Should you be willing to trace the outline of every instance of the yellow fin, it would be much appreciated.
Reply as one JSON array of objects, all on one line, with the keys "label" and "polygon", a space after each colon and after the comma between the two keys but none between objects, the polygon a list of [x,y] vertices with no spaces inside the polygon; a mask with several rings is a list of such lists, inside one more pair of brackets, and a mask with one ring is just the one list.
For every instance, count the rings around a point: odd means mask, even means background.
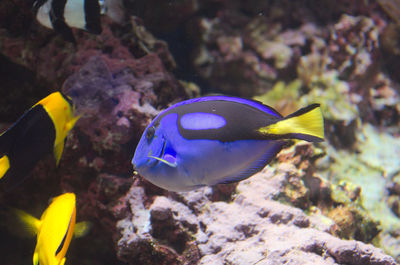
[{"label": "yellow fin", "polygon": [[33,264],[35,265],[39,265],[39,257],[37,252],[35,252],[33,256]]},{"label": "yellow fin", "polygon": [[69,122],[68,121],[65,125],[64,129],[65,133],[66,133],[64,137],[59,143],[55,145],[54,150],[54,154],[56,161],[56,165],[58,166],[60,160],[63,152],[65,140],[66,135],[74,126],[77,121],[80,117],[80,116],[81,115],[73,117]]},{"label": "yellow fin", "polygon": [[56,161],[56,162],[57,167],[61,158],[64,147],[64,141],[62,141],[62,142],[55,146],[54,149],[54,154]]},{"label": "yellow fin", "polygon": [[74,117],[69,121],[67,122],[65,126],[66,126],[66,131],[69,132],[75,125],[78,120],[81,116],[82,115],[79,115]]},{"label": "yellow fin", "polygon": [[10,163],[7,155],[4,155],[4,156],[0,158],[0,179],[4,176],[10,167]]},{"label": "yellow fin", "polygon": [[41,223],[41,221],[29,214],[21,210],[16,209],[12,209],[12,210],[22,224],[25,231],[29,235],[33,236],[37,234],[40,229]]},{"label": "yellow fin", "polygon": [[295,138],[304,140],[309,141],[322,141],[324,138],[324,125],[323,118],[319,104],[313,104],[309,106],[299,110],[283,119],[273,124],[260,128],[258,131],[263,134],[273,135],[278,137],[282,135],[282,138]]},{"label": "yellow fin", "polygon": [[66,261],[66,258],[65,257],[60,261],[59,265],[64,265]]},{"label": "yellow fin", "polygon": [[76,223],[74,227],[74,236],[77,237],[82,237],[88,234],[92,225],[91,223],[87,221],[83,221],[83,222]]}]

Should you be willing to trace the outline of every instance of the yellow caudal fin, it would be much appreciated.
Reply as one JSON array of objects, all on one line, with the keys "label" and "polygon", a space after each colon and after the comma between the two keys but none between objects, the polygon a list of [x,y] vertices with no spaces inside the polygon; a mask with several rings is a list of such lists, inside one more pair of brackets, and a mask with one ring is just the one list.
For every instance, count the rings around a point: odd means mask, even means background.
[{"label": "yellow caudal fin", "polygon": [[0,158],[0,179],[4,176],[10,167],[10,162],[7,155],[4,155],[4,156]]},{"label": "yellow caudal fin", "polygon": [[259,131],[262,134],[268,135],[276,138],[289,139],[299,139],[308,141],[313,142],[319,142],[324,140],[324,123],[323,118],[319,104],[313,104],[301,109],[279,121],[273,124],[260,128]]},{"label": "yellow caudal fin", "polygon": [[12,209],[13,212],[21,223],[24,231],[27,234],[33,236],[37,234],[39,230],[41,225],[41,221],[29,214],[21,210],[16,209]]},{"label": "yellow caudal fin", "polygon": [[82,222],[76,223],[74,229],[74,236],[77,237],[82,237],[88,234],[92,225],[90,222],[84,221]]}]

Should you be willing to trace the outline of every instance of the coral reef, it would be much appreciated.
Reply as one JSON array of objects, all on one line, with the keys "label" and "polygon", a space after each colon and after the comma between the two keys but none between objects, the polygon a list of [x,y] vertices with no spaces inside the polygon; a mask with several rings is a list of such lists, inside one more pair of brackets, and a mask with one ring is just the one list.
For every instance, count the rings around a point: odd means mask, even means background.
[{"label": "coral reef", "polygon": [[[285,162],[266,168],[261,172],[237,185],[233,199],[226,201],[211,201],[213,189],[209,187],[189,192],[173,194],[166,196],[155,195],[149,203],[142,187],[132,187],[127,194],[129,215],[118,222],[117,226],[121,234],[118,244],[120,258],[130,264],[153,264],[144,262],[143,258],[153,252],[159,253],[159,248],[168,249],[160,262],[158,255],[154,258],[161,264],[282,264],[289,262],[289,264],[396,264],[394,259],[372,246],[355,241],[341,240],[329,234],[335,229],[336,223],[317,212],[307,215],[300,209],[277,202],[293,198],[292,194],[288,193],[288,186],[293,185],[293,178],[301,183],[305,173],[311,174],[312,163],[308,163],[308,159],[289,151],[277,158],[282,161],[294,159],[298,166]],[[296,147],[300,153],[313,153],[310,145]],[[344,222],[350,222],[361,229],[365,225],[347,218]],[[311,203],[308,195],[297,203],[304,201]],[[303,189],[308,189],[302,184]]]},{"label": "coral reef", "polygon": [[[52,91],[60,89],[72,98],[80,118],[68,139],[59,167],[49,158],[41,161],[23,185],[0,195],[0,205],[18,207],[38,215],[46,208],[48,199],[66,191],[76,192],[78,200],[78,220],[89,220],[94,224],[88,236],[74,241],[67,256],[67,264],[169,264],[395,264],[400,261],[400,181],[398,157],[400,150],[399,20],[398,13],[400,5],[398,0],[312,1],[305,0],[259,1],[192,0],[165,2],[124,0],[124,20],[116,24],[106,16],[102,17],[103,32],[97,36],[75,29],[76,45],[64,41],[60,36],[36,23],[31,11],[33,0],[0,0],[0,127],[5,129],[33,104]],[[137,143],[148,122],[162,109],[179,100],[207,93],[221,93],[255,98],[287,115],[308,104],[319,102],[324,113],[326,142],[318,145],[290,141],[273,162],[261,172],[240,183],[210,187],[184,193],[167,192],[132,174],[131,160]],[[31,263],[34,241],[19,238],[0,222],[2,264],[26,264]]]},{"label": "coral reef", "polygon": [[[170,102],[188,97],[188,90],[170,73],[175,64],[164,42],[157,40],[136,20],[129,20],[125,28],[114,30],[114,26],[108,18],[103,17],[103,33],[99,36],[92,36],[76,30],[77,46],[65,42],[57,35],[35,24],[38,35],[34,38],[30,35],[12,31],[16,25],[10,24],[3,17],[0,38],[2,71],[1,76],[3,81],[1,91],[2,95],[1,122],[12,122],[38,99],[54,90],[61,90],[72,98],[80,118],[67,140],[63,156],[57,169],[51,157],[41,162],[23,184],[12,190],[0,195],[1,204],[23,209],[32,209],[32,213],[38,215],[45,209],[50,198],[68,190],[77,194],[77,212],[78,220],[89,220],[93,225],[89,235],[72,243],[66,263],[77,264],[117,264],[112,238],[117,218],[111,214],[111,209],[118,208],[119,199],[129,188],[132,183],[132,167],[130,163],[135,145],[147,123],[158,111],[157,109],[166,107]],[[26,264],[31,263],[34,241],[21,239],[10,234],[7,227],[1,227],[2,243],[3,264]],[[20,9],[13,10],[18,14],[25,12],[27,7],[30,15],[30,5],[26,6],[24,1],[13,1]],[[22,254],[16,257],[15,249],[23,249]],[[32,17],[27,17],[32,24]],[[2,0],[1,5],[6,5]],[[8,127],[2,124],[2,128]]]}]

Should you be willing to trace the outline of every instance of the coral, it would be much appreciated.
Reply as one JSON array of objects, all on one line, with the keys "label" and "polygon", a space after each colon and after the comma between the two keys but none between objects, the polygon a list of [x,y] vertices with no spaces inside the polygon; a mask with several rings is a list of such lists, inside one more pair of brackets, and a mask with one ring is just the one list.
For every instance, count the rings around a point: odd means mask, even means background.
[{"label": "coral", "polygon": [[335,233],[341,238],[345,238],[349,239],[351,238],[355,238],[364,242],[370,242],[378,233],[378,223],[373,221],[369,218],[364,215],[360,214],[361,210],[353,206],[344,206],[342,205],[335,208],[328,212],[328,216],[334,221],[337,226],[337,229],[335,229]]},{"label": "coral", "polygon": [[[11,34],[13,29],[5,25],[4,34],[0,34],[0,47],[3,53],[9,60],[22,66],[33,72],[35,77],[39,80],[45,81],[49,90],[61,87],[64,80],[79,69],[93,56],[98,55],[102,55],[115,60],[128,60],[132,58],[141,58],[147,55],[152,55],[161,59],[157,68],[162,67],[166,70],[172,70],[175,66],[174,60],[170,54],[166,43],[155,38],[151,33],[146,30],[140,22],[132,18],[127,21],[126,25],[115,30],[111,20],[106,17],[102,17],[102,32],[99,36],[93,35],[83,31],[74,30],[77,46],[71,44],[63,41],[61,36],[41,26],[34,22],[32,17],[28,17],[30,23],[37,27],[37,36],[34,38],[19,38]],[[15,1],[15,6],[22,9],[18,12],[26,12],[27,6],[20,1]]]},{"label": "coral", "polygon": [[196,71],[214,87],[225,93],[233,94],[248,97],[268,91],[276,80],[280,72],[288,72],[301,53],[300,48],[306,44],[308,37],[312,36],[315,29],[308,25],[295,30],[291,29],[285,30],[279,24],[273,23],[264,16],[249,18],[234,12],[226,12],[222,17],[211,19],[203,19],[199,24],[200,30],[206,43],[198,47],[197,52],[193,61]]},{"label": "coral", "polygon": [[[391,212],[386,202],[385,186],[390,185],[388,180],[398,169],[394,160],[398,147],[397,130],[394,128],[386,133],[379,132],[370,125],[360,122],[360,120],[391,126],[398,123],[398,95],[395,84],[383,73],[376,70],[379,63],[376,54],[379,48],[378,39],[383,30],[385,23],[365,17],[357,17],[343,16],[338,23],[333,26],[329,39],[320,34],[312,37],[311,53],[300,57],[297,66],[298,77],[289,83],[278,82],[271,91],[256,99],[277,105],[278,109],[288,114],[301,107],[314,102],[322,102],[322,111],[325,118],[325,129],[329,144],[321,147],[328,155],[319,160],[317,170],[323,173],[305,177],[304,182],[309,189],[309,197],[312,203],[318,206],[325,214],[333,219],[338,226],[332,230],[343,238],[355,238],[382,246],[396,245],[396,236],[388,239],[396,228],[397,219]],[[397,211],[396,195],[393,194],[389,201],[393,211]],[[386,251],[397,257],[395,247],[385,247]],[[320,195],[323,188],[330,193],[328,197]],[[286,102],[293,102],[295,98],[299,98],[294,106]],[[332,146],[349,150],[337,151]],[[354,227],[354,223],[361,223],[358,227]]]},{"label": "coral", "polygon": [[[311,86],[309,86],[310,92],[301,98],[300,102],[304,104],[309,104],[316,101],[323,102],[321,107],[325,118],[333,120],[341,120],[348,124],[359,116],[358,110],[353,103],[358,103],[358,101],[354,102],[350,92],[349,84],[339,79],[336,71],[327,71],[325,70],[322,76],[312,75],[314,80],[313,79]],[[302,63],[309,59],[313,60],[314,59],[307,56],[302,58]],[[300,63],[298,71],[300,72],[301,67],[308,67],[301,64]]]},{"label": "coral", "polygon": [[400,11],[400,1],[396,0],[377,0],[377,2],[390,17],[398,23],[400,23],[399,17]]},{"label": "coral", "polygon": [[[271,90],[264,94],[254,97],[255,100],[262,102],[271,106],[285,116],[294,112],[299,108],[298,100],[302,85],[302,82],[298,79],[286,84],[284,81],[278,81],[271,89]],[[282,97],[283,94],[286,97]]]},{"label": "coral", "polygon": [[[60,166],[56,168],[50,157],[39,164],[25,184],[6,194],[0,194],[1,203],[40,213],[49,198],[65,191],[75,191],[78,196],[78,219],[93,221],[94,227],[86,238],[78,239],[71,247],[67,263],[78,264],[395,264],[394,259],[383,253],[377,246],[399,260],[400,235],[398,231],[400,188],[398,159],[400,112],[398,75],[399,49],[398,0],[310,1],[232,0],[170,1],[158,5],[153,1],[123,1],[127,16],[123,25],[116,25],[107,17],[102,17],[103,31],[98,37],[75,29],[77,45],[68,44],[58,35],[35,22],[30,10],[33,0],[0,1],[0,47],[1,81],[0,124],[3,129],[41,97],[60,87],[71,96],[81,117],[67,140]],[[291,141],[271,164],[258,174],[239,183],[205,188],[185,193],[171,193],[154,186],[139,176],[131,177],[132,169],[130,162],[136,144],[144,128],[155,115],[174,101],[196,96],[206,92],[212,92],[253,97],[287,115],[308,104],[320,102],[325,120],[326,143],[314,145]],[[2,228],[2,264],[26,264],[31,261],[31,246],[29,241],[16,239]],[[186,81],[178,81],[182,76],[188,77]]]},{"label": "coral", "polygon": [[357,17],[343,15],[339,21],[339,22],[334,25],[333,31],[328,41],[329,49],[329,55],[335,60],[332,60],[330,66],[338,71],[341,79],[352,80],[360,76],[365,75],[369,67],[376,62],[375,53],[379,47],[379,35],[385,25],[379,21],[377,22],[370,18],[361,16]]},{"label": "coral", "polygon": [[[137,71],[142,71],[145,66],[159,62],[156,57],[149,56],[136,60],[126,60],[123,65],[117,60],[99,57],[94,57],[76,73],[67,79],[63,86],[63,91],[73,99],[78,115],[82,115],[76,126],[75,138],[71,141],[73,147],[72,154],[80,158],[74,162],[94,169],[98,172],[105,172],[121,174],[126,174],[131,166],[129,162],[133,152],[133,139],[138,139],[147,121],[158,112],[150,105],[156,105],[164,101],[169,101],[172,96],[185,95],[183,90],[166,72],[162,72],[162,68],[153,68],[153,73],[142,75]],[[154,92],[169,82],[169,90],[163,89],[164,98],[160,92],[158,98]],[[113,154],[113,159],[105,163],[100,161],[106,160],[105,154]],[[86,150],[86,156],[79,155],[81,147]]]},{"label": "coral", "polygon": [[[13,121],[18,117],[18,113],[10,115],[7,107],[19,103],[14,98],[20,99],[19,115],[41,97],[54,90],[61,90],[72,98],[80,118],[69,136],[58,169],[51,157],[42,161],[32,173],[32,177],[11,192],[1,194],[1,203],[24,209],[37,209],[42,211],[51,197],[67,191],[76,192],[78,203],[78,220],[88,220],[94,224],[88,237],[77,240],[77,247],[71,246],[67,262],[84,264],[116,264],[116,253],[109,250],[113,248],[112,238],[117,220],[127,214],[125,203],[121,197],[131,185],[132,167],[130,163],[135,145],[148,121],[158,113],[158,108],[163,108],[175,100],[181,100],[187,97],[186,88],[168,71],[173,69],[174,63],[164,42],[157,40],[135,21],[128,21],[126,28],[112,29],[113,25],[107,18],[103,18],[103,33],[98,36],[87,35],[87,32],[74,31],[78,45],[74,46],[62,41],[59,35],[54,34],[39,26],[40,33],[34,38],[24,38],[10,34],[7,29],[2,28],[0,38],[2,67],[7,67],[8,72],[2,74],[5,81],[1,91],[7,102],[2,117],[7,113],[7,120]],[[3,254],[3,264],[21,264],[32,259],[31,254],[18,257],[10,255],[15,251]],[[4,236],[3,240],[9,240],[11,249],[22,240]],[[34,243],[26,241],[26,250],[34,247]],[[142,33],[138,37],[131,27]],[[31,253],[31,251],[24,251],[20,253]],[[21,1],[4,1],[18,3]]]},{"label": "coral", "polygon": [[361,190],[359,199],[368,214],[375,222],[379,222],[382,232],[379,236],[379,244],[396,257],[397,253],[385,248],[386,245],[384,239],[390,231],[398,229],[398,219],[391,211],[385,200],[386,194],[386,189],[389,184],[390,177],[400,170],[397,163],[393,160],[397,159],[393,154],[397,153],[399,148],[398,139],[386,133],[380,133],[370,125],[364,125],[361,131],[357,131],[357,147],[360,153],[358,155],[344,151],[336,151],[331,148],[327,148],[327,154],[331,162],[328,169],[324,164],[328,160],[321,161],[320,167],[326,169],[320,171],[325,178],[330,180],[335,183],[346,181],[352,185],[359,186]]},{"label": "coral", "polygon": [[198,228],[196,223],[197,221],[194,215],[181,203],[169,200],[165,197],[156,197],[149,210],[145,206],[146,197],[143,188],[139,187],[132,187],[126,197],[128,204],[130,215],[126,218],[119,221],[117,227],[120,233],[117,248],[117,254],[121,260],[131,264],[154,264],[155,261],[159,264],[194,264],[199,258],[198,249],[191,243],[192,239],[191,234],[196,232]]},{"label": "coral", "polygon": [[[160,59],[152,54],[139,59],[127,58],[123,62],[103,56],[94,56],[78,71],[67,79],[63,86],[63,91],[71,97],[75,104],[76,112],[81,116],[75,127],[74,135],[69,139],[66,148],[66,154],[63,159],[63,163],[68,164],[70,168],[64,168],[60,175],[63,185],[70,189],[80,187],[79,197],[82,198],[82,207],[86,207],[85,214],[98,219],[96,223],[97,230],[104,226],[110,235],[115,229],[116,220],[127,215],[127,202],[121,197],[126,191],[126,186],[131,184],[130,178],[132,170],[130,162],[134,149],[134,142],[138,141],[144,128],[150,119],[155,116],[158,112],[153,106],[171,101],[171,98],[180,96],[185,97],[185,89],[163,68]],[[76,175],[86,176],[84,179],[76,179]],[[137,223],[143,219],[136,219]],[[162,93],[155,91],[162,90]]]},{"label": "coral", "polygon": [[[165,196],[153,196],[149,203],[142,187],[132,187],[127,194],[130,207],[130,214],[118,222],[120,237],[117,248],[121,259],[131,264],[149,264],[149,252],[154,252],[151,259],[163,264],[281,264],[291,259],[291,264],[334,264],[338,263],[355,264],[396,264],[393,259],[370,245],[355,241],[341,240],[326,233],[335,229],[335,224],[316,213],[305,214],[300,209],[274,201],[281,194],[292,195],[287,192],[287,186],[292,184],[290,178],[301,178],[298,174],[312,173],[310,158],[314,156],[311,146],[307,144],[294,147],[295,153],[289,149],[277,159],[283,161],[293,155],[294,165],[282,162],[278,165],[272,165],[250,178],[238,183],[234,199],[230,201],[210,201],[211,187],[204,188],[189,192],[175,193]],[[159,248],[170,250],[160,261]],[[353,233],[360,222],[355,222],[346,231]]]}]

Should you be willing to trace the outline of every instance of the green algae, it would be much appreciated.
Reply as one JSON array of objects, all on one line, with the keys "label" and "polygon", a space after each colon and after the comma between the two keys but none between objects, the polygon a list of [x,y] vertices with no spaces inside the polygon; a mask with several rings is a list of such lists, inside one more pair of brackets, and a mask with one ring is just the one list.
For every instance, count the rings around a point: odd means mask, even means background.
[{"label": "green algae", "polygon": [[290,101],[295,102],[296,102],[299,96],[300,91],[299,91],[302,85],[301,81],[297,79],[289,83],[286,83],[282,81],[278,81],[272,88],[271,90],[264,94],[259,96],[255,96],[254,99],[268,104],[273,106],[279,104],[283,99],[282,95],[285,95],[284,100],[290,102]]},{"label": "green algae", "polygon": [[[386,195],[386,187],[388,180],[387,176],[400,169],[400,165],[394,161],[398,159],[395,154],[398,154],[400,150],[400,141],[388,134],[380,133],[369,124],[365,124],[357,134],[357,144],[360,154],[341,150],[334,150],[331,146],[327,146],[327,152],[329,157],[332,162],[327,170],[322,171],[322,174],[328,179],[334,183],[340,183],[345,181],[351,185],[355,185],[361,187],[360,202],[362,205],[374,219],[380,222],[381,226],[384,230],[390,229],[395,227],[400,228],[400,221],[392,212],[386,203],[384,199]],[[339,195],[336,199],[348,203],[341,198],[344,197]]]},{"label": "green algae", "polygon": [[339,79],[337,74],[335,71],[331,71],[322,76],[317,82],[313,82],[309,93],[300,98],[300,102],[303,106],[317,102],[321,103],[321,110],[325,118],[326,119],[347,121],[348,122],[353,120],[360,116],[355,104],[356,102],[352,102],[352,96],[349,92],[349,84]]},{"label": "green algae", "polygon": [[355,96],[350,94],[348,83],[339,79],[337,73],[334,71],[330,71],[314,79],[313,82],[309,83],[310,87],[308,87],[309,91],[306,95],[303,93],[305,81],[300,79],[296,79],[288,83],[281,81],[277,82],[270,91],[262,95],[253,98],[265,104],[273,106],[278,109],[284,109],[289,105],[291,111],[294,111],[301,107],[314,103],[321,103],[321,110],[325,119],[336,120],[341,120],[347,123],[359,118],[359,113],[354,101],[359,99]]},{"label": "green algae", "polygon": [[[387,187],[390,180],[391,176],[400,170],[400,164],[397,163],[400,150],[400,140],[387,133],[379,131],[370,124],[363,124],[356,134],[358,152],[351,152],[343,150],[335,150],[332,146],[326,145],[327,159],[318,166],[322,175],[333,183],[332,199],[351,207],[358,205],[361,213],[365,212],[364,217],[360,220],[367,220],[366,217],[372,219],[371,221],[363,221],[365,230],[365,235],[368,239],[368,231],[373,231],[373,222],[379,222],[379,228],[382,232],[373,241],[375,245],[382,247],[385,251],[391,255],[396,256],[400,254],[398,250],[398,243],[393,243],[389,245],[388,241],[397,241],[396,237],[393,233],[400,229],[400,220],[391,210],[387,202]],[[351,187],[360,187],[361,189],[358,202],[351,201],[348,196],[337,188],[344,184]],[[322,165],[325,163],[329,163],[329,165]]]},{"label": "green algae", "polygon": [[[356,104],[360,99],[355,95],[351,94],[349,84],[339,79],[338,72],[334,70],[322,71],[325,67],[321,58],[304,58],[304,60],[315,60],[304,64],[298,68],[299,78],[287,83],[280,81],[268,92],[254,99],[275,107],[286,114],[312,103],[320,103],[324,118],[329,122],[341,121],[345,125],[352,122],[358,124],[351,129],[355,135],[353,146],[344,150],[338,150],[330,143],[325,142],[321,147],[322,153],[321,158],[317,162],[316,172],[324,179],[331,183],[331,197],[333,205],[329,207],[321,205],[321,210],[328,218],[332,218],[338,226],[337,235],[344,238],[353,238],[367,242],[372,242],[394,256],[400,254],[397,250],[398,243],[387,245],[388,241],[392,242],[396,241],[395,236],[390,236],[395,231],[400,230],[400,220],[392,211],[387,202],[387,187],[391,177],[400,171],[400,165],[396,154],[400,154],[400,139],[392,136],[388,133],[381,132],[370,124],[361,124],[359,117],[359,112]],[[298,193],[293,193],[293,186],[289,184],[284,193],[279,199],[293,204],[292,196],[297,198]],[[306,191],[301,191],[302,206],[307,205],[308,196]],[[335,131],[326,131],[327,135]],[[289,105],[290,112],[286,112]]]}]

